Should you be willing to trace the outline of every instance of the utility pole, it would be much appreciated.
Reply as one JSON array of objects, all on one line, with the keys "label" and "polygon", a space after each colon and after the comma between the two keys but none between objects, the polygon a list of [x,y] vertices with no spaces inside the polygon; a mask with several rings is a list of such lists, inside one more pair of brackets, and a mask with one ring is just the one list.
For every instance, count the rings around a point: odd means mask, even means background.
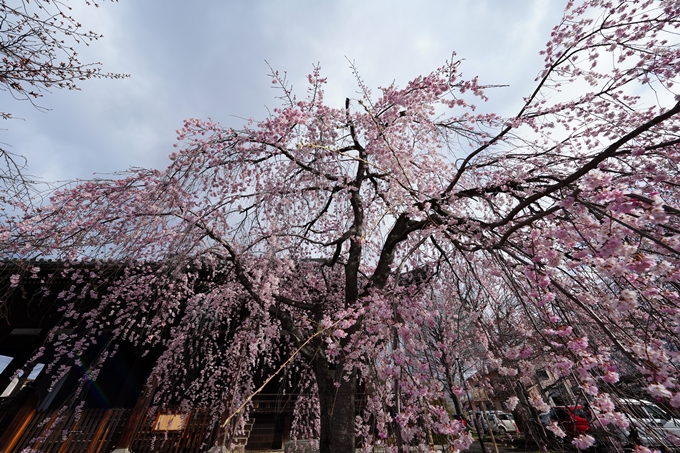
[{"label": "utility pole", "polygon": [[464,389],[468,397],[468,401],[472,418],[472,422],[474,423],[479,439],[482,450],[483,453],[487,453],[484,445],[483,438],[479,425],[476,421],[476,416],[475,418],[474,410],[472,404],[471,396],[470,396],[464,376],[461,363],[460,358],[456,358]]}]

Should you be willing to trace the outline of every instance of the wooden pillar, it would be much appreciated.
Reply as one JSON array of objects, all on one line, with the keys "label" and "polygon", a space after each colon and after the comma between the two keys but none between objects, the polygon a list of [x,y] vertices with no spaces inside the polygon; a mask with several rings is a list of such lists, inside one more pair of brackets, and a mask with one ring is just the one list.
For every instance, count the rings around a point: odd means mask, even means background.
[{"label": "wooden pillar", "polygon": [[87,453],[98,453],[101,447],[99,444],[106,432],[107,425],[112,414],[112,410],[108,409],[100,423],[87,451]]},{"label": "wooden pillar", "polygon": [[36,415],[39,398],[36,391],[27,399],[17,412],[5,431],[0,437],[0,453],[5,453],[11,451],[20,439],[25,430],[29,425],[34,416]]},{"label": "wooden pillar", "polygon": [[230,421],[227,426],[223,426],[230,414],[228,408],[220,418],[218,426],[213,430],[213,434],[210,442],[213,446],[209,451],[209,453],[224,453],[228,452],[226,442],[230,430],[233,434],[233,430],[240,417],[239,415],[234,416]]},{"label": "wooden pillar", "polygon": [[222,426],[226,419],[228,415],[226,413],[221,416],[218,425],[213,431],[212,439],[210,443],[215,447],[225,447],[225,440],[228,427],[224,427]]},{"label": "wooden pillar", "polygon": [[126,453],[130,452],[130,447],[146,415],[156,389],[156,382],[154,381],[145,391],[141,393],[130,415],[125,424],[122,432],[113,453]]}]

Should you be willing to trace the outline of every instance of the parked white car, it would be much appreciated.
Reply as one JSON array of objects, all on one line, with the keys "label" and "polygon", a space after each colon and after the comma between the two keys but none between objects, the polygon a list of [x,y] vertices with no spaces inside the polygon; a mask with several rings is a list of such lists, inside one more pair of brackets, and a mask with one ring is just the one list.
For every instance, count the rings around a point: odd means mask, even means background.
[{"label": "parked white car", "polygon": [[[627,431],[631,442],[650,447],[665,446],[675,446],[680,439],[680,421],[672,415],[654,403],[648,401],[633,399],[620,399],[616,410],[625,414],[628,418],[630,422],[630,426]],[[677,439],[674,443],[674,438]]]},{"label": "parked white car", "polygon": [[[507,413],[500,411],[487,411],[486,415],[487,415],[490,427],[494,432],[510,434],[519,434],[519,430],[515,422],[512,414]],[[488,431],[488,426],[481,412],[477,412],[476,415],[481,421],[484,431]]]},{"label": "parked white car", "polygon": [[[496,427],[494,429],[499,432],[518,434],[520,433],[512,414],[503,412],[496,412],[494,415]],[[492,423],[493,428],[494,423]]]}]

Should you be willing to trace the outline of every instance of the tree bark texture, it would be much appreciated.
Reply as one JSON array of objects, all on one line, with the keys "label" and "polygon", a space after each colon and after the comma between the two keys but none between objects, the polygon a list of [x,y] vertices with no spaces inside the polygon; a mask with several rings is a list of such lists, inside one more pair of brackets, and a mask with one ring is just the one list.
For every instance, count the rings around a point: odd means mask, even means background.
[{"label": "tree bark texture", "polygon": [[320,415],[320,428],[319,453],[355,453],[355,409],[356,387],[356,376],[354,372],[350,375],[349,381],[339,376],[334,379],[333,372],[324,364],[320,364],[315,367],[315,374],[319,391]]}]

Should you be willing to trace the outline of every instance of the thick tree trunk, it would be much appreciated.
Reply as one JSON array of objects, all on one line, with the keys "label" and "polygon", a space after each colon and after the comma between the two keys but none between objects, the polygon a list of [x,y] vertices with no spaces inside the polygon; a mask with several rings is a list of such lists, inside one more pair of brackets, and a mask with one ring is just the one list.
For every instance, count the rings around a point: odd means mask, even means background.
[{"label": "thick tree trunk", "polygon": [[339,385],[337,385],[332,373],[324,363],[314,367],[319,392],[320,412],[320,430],[319,453],[355,453],[355,411],[356,377],[354,372],[348,382],[338,376]]},{"label": "thick tree trunk", "polygon": [[333,414],[332,439],[330,452],[341,452],[354,453],[355,449],[355,407],[356,385],[356,379],[353,374],[349,381],[341,380],[341,384],[337,389]]}]

